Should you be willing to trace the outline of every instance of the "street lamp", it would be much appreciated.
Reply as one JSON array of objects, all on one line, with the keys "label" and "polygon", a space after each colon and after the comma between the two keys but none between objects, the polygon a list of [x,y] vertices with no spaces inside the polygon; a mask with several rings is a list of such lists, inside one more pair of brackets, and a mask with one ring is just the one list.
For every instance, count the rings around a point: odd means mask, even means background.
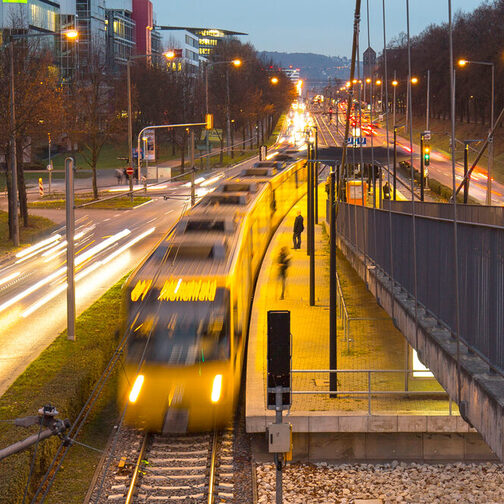
[{"label": "street lamp", "polygon": [[276,85],[280,82],[279,81],[278,77],[275,76],[270,79],[271,84]]},{"label": "street lamp", "polygon": [[[128,163],[129,167],[133,168],[133,152],[132,109],[131,84],[131,65],[134,60],[144,58],[148,58],[152,56],[152,54],[142,54],[140,55],[130,56],[127,62],[127,84],[128,106]],[[169,50],[162,54],[169,60],[176,58],[176,50]],[[131,192],[133,190],[133,177],[129,176],[129,188]],[[140,180],[140,167],[137,176],[138,180]],[[131,199],[133,199],[133,194],[131,193]],[[137,156],[141,155],[138,151]]]},{"label": "street lamp", "polygon": [[[208,67],[225,64],[227,65],[231,64],[238,69],[242,64],[242,59],[236,58],[231,60],[212,62],[206,61],[204,66],[205,76],[205,106],[206,114],[208,117],[209,111],[209,101],[208,78]],[[229,91],[229,68],[226,71],[226,123],[227,147],[229,150],[230,132],[230,114]],[[207,166],[208,168],[209,158],[208,154],[210,153],[209,144],[208,130],[206,133],[207,161]]]},{"label": "street lamp", "polygon": [[14,60],[14,41],[19,39],[36,38],[47,36],[54,36],[63,35],[70,39],[74,39],[78,38],[78,32],[75,30],[66,30],[59,33],[38,33],[10,34],[9,41],[6,45],[9,49],[10,63],[10,107],[11,115],[10,119],[11,133],[10,143],[11,157],[11,171],[12,183],[11,187],[12,193],[12,209],[13,213],[12,217],[13,227],[12,233],[13,243],[15,247],[19,247],[19,229],[17,185],[17,156],[16,133],[15,96],[15,83]]},{"label": "street lamp", "polygon": [[[394,74],[394,78],[391,84],[392,84],[393,88],[393,124],[395,127],[396,123],[396,89],[399,84],[399,83]],[[411,77],[407,82],[408,86],[417,84],[420,80],[416,77]],[[405,121],[407,127],[408,119],[408,99],[409,93],[407,93],[406,115],[406,119]]]},{"label": "street lamp", "polygon": [[491,67],[491,119],[490,130],[488,136],[489,149],[487,173],[487,182],[486,205],[491,205],[491,192],[492,182],[491,175],[493,171],[494,152],[493,141],[494,117],[494,106],[495,84],[495,66],[493,62],[473,61],[472,60],[460,59],[457,64],[462,68],[469,64],[477,64]]}]

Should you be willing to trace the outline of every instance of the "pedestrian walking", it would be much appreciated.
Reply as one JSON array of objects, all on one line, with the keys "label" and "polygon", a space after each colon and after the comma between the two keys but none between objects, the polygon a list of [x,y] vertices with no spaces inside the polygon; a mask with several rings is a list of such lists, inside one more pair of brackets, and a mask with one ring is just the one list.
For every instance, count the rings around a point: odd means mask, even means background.
[{"label": "pedestrian walking", "polygon": [[118,185],[121,185],[122,183],[123,172],[119,169],[116,169],[115,171],[115,175],[117,179]]},{"label": "pedestrian walking", "polygon": [[290,265],[290,261],[291,259],[288,253],[287,247],[283,246],[280,251],[278,259],[278,265],[279,269],[278,273],[282,291],[281,294],[280,299],[283,300],[285,295],[286,285],[287,272]]},{"label": "pedestrian walking", "polygon": [[298,211],[295,219],[293,231],[293,239],[294,249],[300,249],[301,245],[301,234],[304,230],[304,225],[303,218],[300,211]]}]

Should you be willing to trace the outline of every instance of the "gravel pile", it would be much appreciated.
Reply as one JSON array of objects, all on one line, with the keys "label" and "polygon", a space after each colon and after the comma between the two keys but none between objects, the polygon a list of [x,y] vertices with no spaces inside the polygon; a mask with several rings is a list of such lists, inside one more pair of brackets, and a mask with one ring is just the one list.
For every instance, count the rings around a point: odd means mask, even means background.
[{"label": "gravel pile", "polygon": [[[332,465],[326,463],[308,464],[291,464],[286,467],[283,474],[283,503],[288,504],[328,503],[349,504],[367,503],[380,504],[405,503],[418,504],[504,504],[504,466],[492,463],[480,464],[464,464],[460,463],[439,465],[431,465],[411,463],[407,464],[395,461],[390,464],[377,465],[363,464],[354,464]],[[275,470],[273,464],[257,464],[258,504],[275,503]]]}]

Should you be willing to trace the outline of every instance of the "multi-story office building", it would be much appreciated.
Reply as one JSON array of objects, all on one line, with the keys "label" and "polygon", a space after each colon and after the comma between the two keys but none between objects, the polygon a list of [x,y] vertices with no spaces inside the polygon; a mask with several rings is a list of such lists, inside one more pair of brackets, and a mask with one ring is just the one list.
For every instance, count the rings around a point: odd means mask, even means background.
[{"label": "multi-story office building", "polygon": [[76,0],[76,27],[79,32],[79,40],[78,44],[79,52],[79,66],[82,72],[90,65],[90,58],[97,57],[101,59],[105,59],[106,53],[105,18],[105,0]]},{"label": "multi-story office building", "polygon": [[135,52],[136,41],[136,26],[132,16],[133,14],[132,0],[108,0],[106,5],[105,20],[106,37],[107,45],[106,51],[108,68],[115,71],[126,64],[128,60]]},{"label": "multi-story office building", "polygon": [[201,59],[199,52],[199,38],[193,32],[186,30],[165,30],[164,33],[167,41],[166,43],[168,49],[178,49],[182,51],[182,58],[168,62],[168,69],[178,71],[184,70],[191,74],[197,73]]}]

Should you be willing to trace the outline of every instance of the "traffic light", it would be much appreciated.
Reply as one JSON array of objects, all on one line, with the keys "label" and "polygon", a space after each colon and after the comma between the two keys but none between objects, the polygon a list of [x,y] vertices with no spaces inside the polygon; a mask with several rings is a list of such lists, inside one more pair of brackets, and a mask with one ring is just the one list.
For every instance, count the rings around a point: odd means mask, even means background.
[{"label": "traffic light", "polygon": [[428,145],[424,145],[423,149],[423,153],[424,165],[425,167],[429,166],[430,160],[430,146]]},{"label": "traffic light", "polygon": [[209,130],[213,129],[213,114],[206,114],[206,129]]}]

